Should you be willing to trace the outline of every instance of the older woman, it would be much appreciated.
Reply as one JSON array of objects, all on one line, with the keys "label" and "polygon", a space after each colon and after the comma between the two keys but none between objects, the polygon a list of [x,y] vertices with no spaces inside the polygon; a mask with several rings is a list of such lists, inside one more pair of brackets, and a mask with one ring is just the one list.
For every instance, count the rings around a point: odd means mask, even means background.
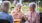
[{"label": "older woman", "polygon": [[29,5],[30,11],[28,13],[28,22],[31,23],[40,23],[40,17],[39,13],[36,12],[35,9],[36,6],[35,3],[30,3]]},{"label": "older woman", "polygon": [[21,10],[22,4],[18,3],[16,6],[16,7],[12,13],[13,14],[15,23],[20,23],[20,22],[22,18],[22,14]]}]

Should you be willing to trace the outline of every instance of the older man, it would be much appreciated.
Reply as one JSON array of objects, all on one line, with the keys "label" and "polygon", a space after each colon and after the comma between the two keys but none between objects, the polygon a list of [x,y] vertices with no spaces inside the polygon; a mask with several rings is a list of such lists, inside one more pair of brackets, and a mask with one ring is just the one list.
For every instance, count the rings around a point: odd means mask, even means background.
[{"label": "older man", "polygon": [[30,11],[28,13],[28,22],[31,23],[40,23],[40,17],[39,13],[36,12],[35,9],[36,6],[35,3],[30,3],[29,5]]},{"label": "older man", "polygon": [[3,1],[2,6],[2,12],[0,12],[0,19],[3,19],[9,21],[11,23],[15,22],[13,20],[13,19],[12,15],[9,15],[8,13],[9,7],[9,3],[11,2],[7,1]]}]

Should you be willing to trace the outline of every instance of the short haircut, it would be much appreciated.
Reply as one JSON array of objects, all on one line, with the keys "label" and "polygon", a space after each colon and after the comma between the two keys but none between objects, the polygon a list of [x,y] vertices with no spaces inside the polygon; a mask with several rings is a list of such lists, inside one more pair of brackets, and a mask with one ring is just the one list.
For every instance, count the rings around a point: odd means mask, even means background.
[{"label": "short haircut", "polygon": [[36,3],[33,2],[29,4],[29,7],[31,7],[35,8],[36,7]]},{"label": "short haircut", "polygon": [[1,8],[2,7],[3,7],[6,6],[4,7],[9,6],[10,2],[11,1],[3,1],[2,4]]},{"label": "short haircut", "polygon": [[16,7],[20,5],[22,6],[22,4],[21,3],[18,3],[17,2]]}]

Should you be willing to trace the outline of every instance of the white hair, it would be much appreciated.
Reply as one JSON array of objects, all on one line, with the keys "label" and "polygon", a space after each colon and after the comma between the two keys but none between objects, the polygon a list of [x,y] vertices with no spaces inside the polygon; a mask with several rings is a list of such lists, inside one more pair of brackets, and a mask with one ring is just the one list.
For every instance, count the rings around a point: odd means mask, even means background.
[{"label": "white hair", "polygon": [[16,4],[15,10],[16,9],[17,9],[19,5],[22,6],[22,5],[23,4],[20,3]]},{"label": "white hair", "polygon": [[16,6],[16,7],[20,5],[21,6],[23,5],[21,3],[17,3]]},{"label": "white hair", "polygon": [[29,2],[29,7],[33,7],[32,6],[34,3],[36,7],[36,3],[34,2],[30,3]]},{"label": "white hair", "polygon": [[21,6],[23,5],[20,3],[18,3],[14,9],[13,11],[15,12],[18,8],[19,4]]},{"label": "white hair", "polygon": [[[4,7],[4,4],[7,3],[10,4],[10,1],[3,1],[2,3],[2,7]],[[8,4],[6,4],[6,5],[7,5]]]}]

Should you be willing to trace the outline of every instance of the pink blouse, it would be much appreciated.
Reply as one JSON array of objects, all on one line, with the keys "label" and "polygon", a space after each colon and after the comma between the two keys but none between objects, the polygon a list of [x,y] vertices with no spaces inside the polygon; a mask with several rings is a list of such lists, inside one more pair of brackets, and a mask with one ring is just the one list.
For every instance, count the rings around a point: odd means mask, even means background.
[{"label": "pink blouse", "polygon": [[28,22],[31,23],[40,23],[40,17],[39,12],[38,14],[35,10],[33,13],[29,12],[28,15]]}]

